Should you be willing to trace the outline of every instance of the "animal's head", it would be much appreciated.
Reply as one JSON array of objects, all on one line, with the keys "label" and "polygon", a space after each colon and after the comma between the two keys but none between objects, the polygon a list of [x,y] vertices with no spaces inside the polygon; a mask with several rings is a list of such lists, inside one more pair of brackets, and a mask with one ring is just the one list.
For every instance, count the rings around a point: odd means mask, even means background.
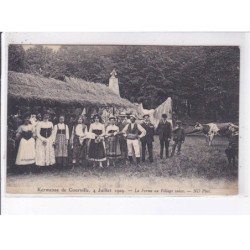
[{"label": "animal's head", "polygon": [[196,123],[194,126],[193,131],[202,131],[203,129],[203,125],[197,122]]},{"label": "animal's head", "polygon": [[229,127],[228,127],[230,131],[234,132],[239,130],[239,127],[238,126],[233,124],[234,123],[229,123]]},{"label": "animal's head", "polygon": [[238,126],[231,123],[230,123],[228,128],[229,134],[230,135],[235,135],[239,133],[239,127]]}]

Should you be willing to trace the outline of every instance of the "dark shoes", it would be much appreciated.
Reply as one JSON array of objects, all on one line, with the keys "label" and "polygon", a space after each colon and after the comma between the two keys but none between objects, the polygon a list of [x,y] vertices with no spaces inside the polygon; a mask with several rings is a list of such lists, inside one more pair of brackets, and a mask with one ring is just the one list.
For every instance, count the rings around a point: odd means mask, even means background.
[{"label": "dark shoes", "polygon": [[140,162],[140,157],[136,157],[136,163],[139,164]]},{"label": "dark shoes", "polygon": [[[153,158],[149,158],[150,163],[154,162],[153,161]],[[144,163],[146,161],[145,158],[142,158],[141,162],[142,161]]]},{"label": "dark shoes", "polygon": [[133,157],[131,156],[129,156],[129,163],[132,164],[133,162]]},{"label": "dark shoes", "polygon": [[[179,151],[177,151],[177,155],[180,155],[182,153]],[[172,158],[174,156],[174,152],[172,152],[171,155]]]},{"label": "dark shoes", "polygon": [[[169,155],[166,155],[166,159],[170,158],[169,157]],[[163,156],[160,156],[160,159],[163,159]]]}]

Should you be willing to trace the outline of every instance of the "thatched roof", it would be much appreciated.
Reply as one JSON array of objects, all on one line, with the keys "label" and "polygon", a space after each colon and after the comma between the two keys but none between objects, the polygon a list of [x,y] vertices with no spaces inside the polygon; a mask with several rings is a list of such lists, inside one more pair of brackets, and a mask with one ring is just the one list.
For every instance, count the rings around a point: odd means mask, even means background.
[{"label": "thatched roof", "polygon": [[31,102],[45,102],[50,103],[73,104],[91,106],[91,105],[100,106],[128,107],[132,107],[134,105],[127,100],[120,97],[112,92],[106,85],[98,83],[90,83],[83,80],[79,79],[66,78],[66,82],[57,80],[52,78],[46,78],[41,76],[28,74],[9,71],[8,78],[8,90],[9,98],[12,98],[16,100],[23,100]]}]

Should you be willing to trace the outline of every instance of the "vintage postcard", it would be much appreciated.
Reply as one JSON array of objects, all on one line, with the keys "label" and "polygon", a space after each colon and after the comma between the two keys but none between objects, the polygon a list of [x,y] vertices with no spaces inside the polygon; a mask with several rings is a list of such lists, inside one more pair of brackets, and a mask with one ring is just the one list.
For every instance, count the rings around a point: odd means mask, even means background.
[{"label": "vintage postcard", "polygon": [[14,42],[7,45],[8,61],[6,69],[7,81],[7,109],[6,182],[5,189],[7,195],[25,195],[104,196],[108,195],[121,196],[185,196],[238,195],[238,169],[240,57],[240,47],[235,45],[164,45],[146,44],[53,44],[19,43]]}]

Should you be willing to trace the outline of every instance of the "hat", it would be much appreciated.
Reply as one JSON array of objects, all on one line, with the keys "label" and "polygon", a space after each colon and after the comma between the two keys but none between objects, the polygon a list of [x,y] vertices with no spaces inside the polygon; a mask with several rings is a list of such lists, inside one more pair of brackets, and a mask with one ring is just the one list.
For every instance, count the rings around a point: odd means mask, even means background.
[{"label": "hat", "polygon": [[101,116],[98,114],[94,114],[92,118],[95,119],[97,117],[101,122]]},{"label": "hat", "polygon": [[162,114],[162,118],[167,118],[167,114],[163,113],[165,114]]},{"label": "hat", "polygon": [[144,114],[143,117],[144,119],[146,116],[149,117],[151,116],[148,114]]},{"label": "hat", "polygon": [[126,115],[126,113],[124,112],[122,112],[118,115],[121,117],[125,117]]},{"label": "hat", "polygon": [[130,116],[130,120],[132,118],[136,119],[136,118],[132,113]]},{"label": "hat", "polygon": [[44,113],[43,116],[43,120],[45,117],[50,118],[50,117],[49,113]]},{"label": "hat", "polygon": [[112,119],[116,120],[116,117],[112,115],[110,115],[108,119],[111,120]]}]

